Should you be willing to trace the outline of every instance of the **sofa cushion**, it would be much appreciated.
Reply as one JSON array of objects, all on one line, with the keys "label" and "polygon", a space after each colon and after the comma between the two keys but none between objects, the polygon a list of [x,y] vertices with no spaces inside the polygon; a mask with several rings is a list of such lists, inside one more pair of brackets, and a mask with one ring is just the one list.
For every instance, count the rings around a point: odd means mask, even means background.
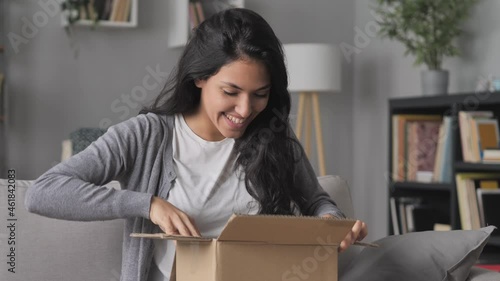
[{"label": "sofa cushion", "polygon": [[[0,264],[2,264],[2,276],[7,276],[7,280],[15,281],[34,280],[49,280],[56,281],[79,280],[101,280],[118,281],[120,277],[124,220],[85,222],[68,221],[48,218],[28,212],[24,205],[24,197],[27,187],[33,182],[16,180],[14,217],[17,221],[9,221],[16,224],[12,232],[4,226],[1,230]],[[3,222],[7,222],[8,216],[7,208],[8,202],[8,182],[0,179],[0,218]],[[5,242],[11,234],[15,237],[15,264],[15,274],[7,271],[9,267],[8,263],[10,249]],[[109,187],[119,188],[118,183],[110,183]]]},{"label": "sofa cushion", "polygon": [[363,280],[378,281],[404,280],[409,281],[428,281],[432,280],[455,281],[462,281],[466,280],[472,266],[477,260],[491,233],[495,229],[494,225],[477,230],[460,230],[441,232],[435,231],[418,232],[386,237],[374,242],[380,245],[380,248],[366,248],[352,260],[347,269],[340,277],[341,281],[359,281]]}]

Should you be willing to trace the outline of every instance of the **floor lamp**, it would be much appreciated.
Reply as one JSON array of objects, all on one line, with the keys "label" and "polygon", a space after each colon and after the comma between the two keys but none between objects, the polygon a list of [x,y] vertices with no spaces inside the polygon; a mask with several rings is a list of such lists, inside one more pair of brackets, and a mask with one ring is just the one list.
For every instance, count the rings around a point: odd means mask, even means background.
[{"label": "floor lamp", "polygon": [[327,44],[285,44],[284,48],[289,76],[289,92],[299,92],[299,99],[297,115],[297,120],[295,132],[300,141],[302,138],[302,130],[305,129],[305,135],[304,148],[308,157],[310,157],[311,149],[312,121],[312,114],[314,117],[314,128],[316,136],[316,141],[320,175],[326,175],[326,169],[325,165],[320,110],[318,93],[321,92],[329,93],[340,92],[341,88],[341,56],[339,51],[336,46]]}]

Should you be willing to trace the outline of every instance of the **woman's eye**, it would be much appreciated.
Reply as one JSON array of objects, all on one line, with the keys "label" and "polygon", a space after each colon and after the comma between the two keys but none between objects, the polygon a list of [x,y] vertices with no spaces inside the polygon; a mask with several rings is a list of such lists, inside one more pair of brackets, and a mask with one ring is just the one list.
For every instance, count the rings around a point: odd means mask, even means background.
[{"label": "woman's eye", "polygon": [[233,92],[228,92],[224,90],[223,89],[224,94],[228,95],[229,96],[234,96],[238,94]]},{"label": "woman's eye", "polygon": [[268,97],[268,93],[256,93],[255,96],[259,98],[267,98]]}]

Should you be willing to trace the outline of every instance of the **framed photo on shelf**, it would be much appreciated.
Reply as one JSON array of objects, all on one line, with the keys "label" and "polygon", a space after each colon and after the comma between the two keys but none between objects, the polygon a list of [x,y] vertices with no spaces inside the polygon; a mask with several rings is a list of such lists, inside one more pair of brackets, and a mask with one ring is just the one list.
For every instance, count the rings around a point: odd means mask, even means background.
[{"label": "framed photo on shelf", "polygon": [[480,152],[484,151],[486,149],[494,149],[499,147],[500,136],[499,135],[499,125],[497,119],[476,119],[475,121],[479,138]]}]

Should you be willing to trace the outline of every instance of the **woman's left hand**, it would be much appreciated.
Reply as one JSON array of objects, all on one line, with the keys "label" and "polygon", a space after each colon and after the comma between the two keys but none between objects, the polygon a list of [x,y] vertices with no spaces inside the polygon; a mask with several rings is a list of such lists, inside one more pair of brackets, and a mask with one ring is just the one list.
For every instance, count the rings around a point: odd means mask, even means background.
[{"label": "woman's left hand", "polygon": [[[342,252],[348,249],[348,247],[354,243],[356,241],[360,241],[366,237],[368,233],[367,226],[363,221],[357,220],[351,230],[340,244],[339,248],[339,252]],[[326,214],[321,217],[328,218],[335,218],[332,214]]]}]

